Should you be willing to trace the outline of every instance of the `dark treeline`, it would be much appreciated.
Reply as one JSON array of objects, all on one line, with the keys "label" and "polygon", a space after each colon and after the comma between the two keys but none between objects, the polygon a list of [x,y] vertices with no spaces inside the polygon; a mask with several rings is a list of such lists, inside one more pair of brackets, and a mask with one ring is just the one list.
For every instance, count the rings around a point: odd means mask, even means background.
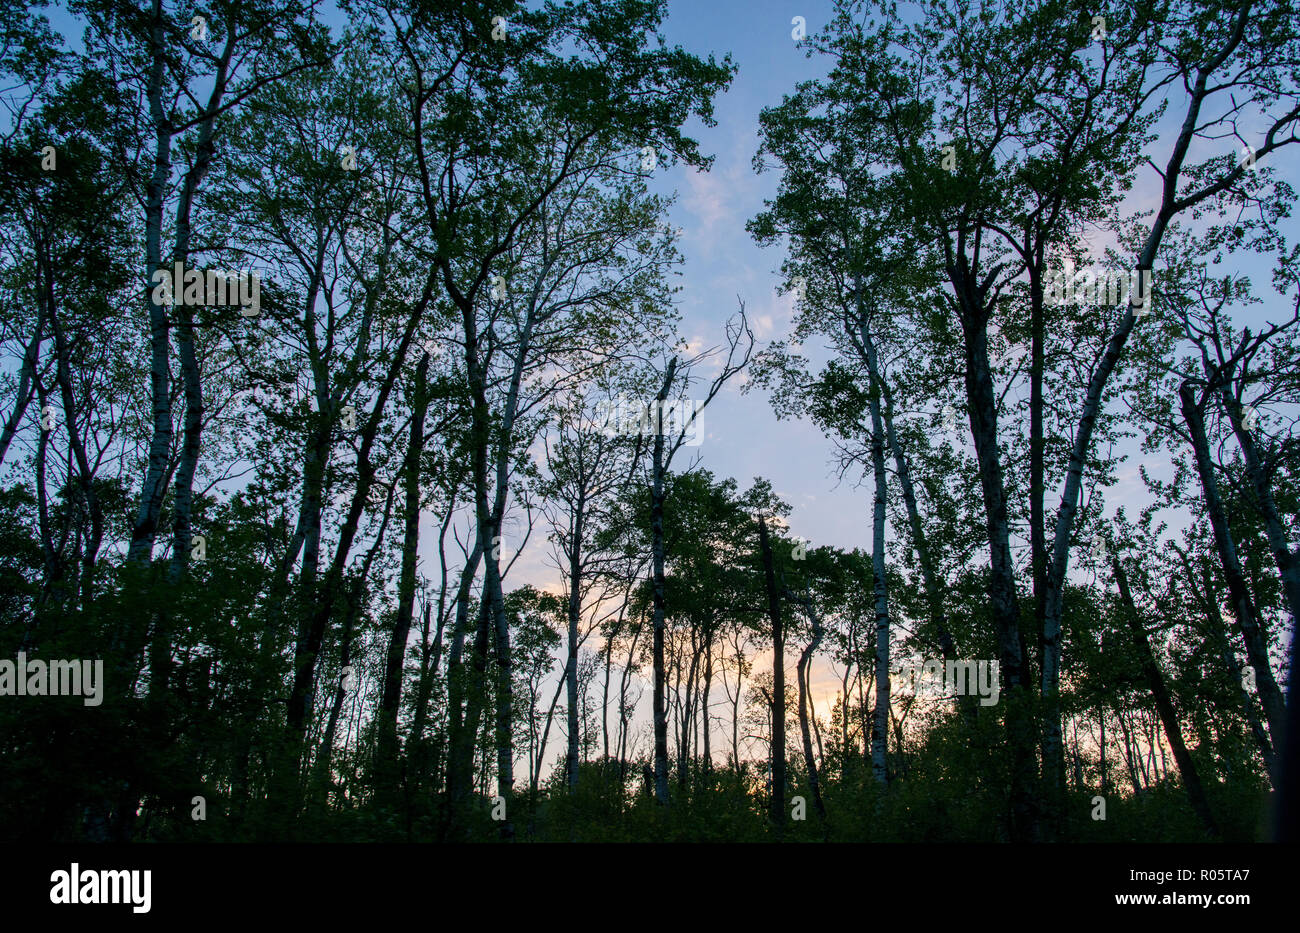
[{"label": "dark treeline", "polygon": [[[40,8],[0,0],[0,342],[0,839],[57,841],[500,840],[1240,841],[1270,838],[1280,789],[1296,786],[1285,742],[1290,635],[1299,612],[1300,253],[1286,236],[1293,191],[1279,170],[1300,140],[1300,13],[1291,2],[1144,0],[1101,12],[1064,0],[935,1],[901,11],[842,0],[825,26],[800,39],[822,74],[761,113],[755,171],[773,174],[776,193],[748,223],[748,235],[775,250],[796,311],[789,337],[758,346],[741,302],[719,296],[714,346],[692,349],[677,328],[678,236],[650,179],[670,166],[710,167],[690,127],[708,129],[736,66],[664,44],[660,0],[479,5],[408,0],[163,2],[69,0],[80,41],[60,39]],[[832,439],[843,477],[863,481],[861,546],[847,551],[796,537],[789,505],[760,477],[745,488],[700,466],[697,413],[738,387],[767,393],[778,417],[805,417]],[[551,572],[548,590],[514,581],[538,565]]]}]

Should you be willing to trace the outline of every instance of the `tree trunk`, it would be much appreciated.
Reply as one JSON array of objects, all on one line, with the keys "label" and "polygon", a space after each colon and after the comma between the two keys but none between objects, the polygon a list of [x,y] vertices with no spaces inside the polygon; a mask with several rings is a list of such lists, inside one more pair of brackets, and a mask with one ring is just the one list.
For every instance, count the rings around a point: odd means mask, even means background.
[{"label": "tree trunk", "polygon": [[871,741],[873,775],[882,786],[888,782],[887,745],[891,686],[889,673],[890,653],[890,620],[887,583],[885,573],[885,535],[887,480],[885,472],[883,446],[883,429],[878,392],[872,392],[870,403],[872,424],[871,451],[874,479],[872,558],[875,605],[875,668],[876,692]]},{"label": "tree trunk", "polygon": [[[1058,694],[1060,634],[1070,547],[1082,484],[1082,476],[1107,383],[1118,364],[1137,320],[1130,306],[1110,337],[1089,383],[1070,454],[1053,537],[1043,623],[1042,691],[1044,698],[1044,778],[1052,787],[1054,771],[1061,766],[1059,698]],[[1220,192],[1244,173],[1242,165],[1230,170],[1228,174],[1189,190],[1181,183],[1187,155],[1198,133],[1204,130],[1200,111],[1207,97],[1222,89],[1210,84],[1212,74],[1231,57],[1243,41],[1251,8],[1245,7],[1238,11],[1232,28],[1222,37],[1220,48],[1207,50],[1208,61],[1196,67],[1194,80],[1186,87],[1189,97],[1183,122],[1162,173],[1161,202],[1137,257],[1135,274],[1150,276],[1164,236],[1174,218]],[[1146,302],[1154,301],[1153,294],[1147,293]]]},{"label": "tree trunk", "polygon": [[620,785],[626,778],[626,766],[629,713],[627,699],[627,693],[632,671],[637,642],[644,627],[644,615],[642,614],[638,619],[633,631],[633,636],[628,651],[628,659],[620,676],[618,739],[617,744],[620,767]]},{"label": "tree trunk", "polygon": [[[150,560],[159,522],[164,491],[163,482],[170,458],[173,428],[170,393],[170,308],[152,300],[152,290],[146,287],[145,292],[150,322],[150,388],[153,419],[147,465],[136,516],[133,522],[128,557],[133,562],[146,563]],[[146,275],[163,268],[161,245],[165,191],[171,172],[172,131],[168,123],[162,101],[167,44],[161,0],[153,0],[151,12],[149,79],[146,93],[155,140],[153,166],[145,194],[145,231]]]},{"label": "tree trunk", "polygon": [[1185,382],[1180,388],[1180,408],[1189,430],[1207,513],[1210,519],[1221,564],[1233,604],[1234,615],[1246,646],[1248,659],[1255,671],[1258,691],[1270,733],[1276,743],[1280,736],[1285,718],[1285,703],[1272,672],[1266,639],[1261,629],[1237,553],[1225,509],[1219,494],[1204,423],[1203,409],[1195,400],[1193,385]]},{"label": "tree trunk", "polygon": [[[509,805],[513,792],[513,691],[511,650],[508,620],[504,608],[504,601],[499,564],[493,554],[487,554],[485,584],[488,589],[494,625],[494,649],[497,675],[495,697],[495,732],[497,759],[497,794]],[[511,839],[514,835],[513,820],[508,816],[499,829],[503,839]],[[499,531],[499,524],[492,527]]]},{"label": "tree trunk", "polygon": [[[193,307],[184,302],[176,305],[176,349],[180,364],[185,406],[182,441],[176,470],[174,491],[173,548],[169,571],[169,579],[176,580],[185,573],[190,558],[193,482],[199,460],[204,409],[201,379],[194,342]],[[199,125],[193,163],[185,175],[177,208],[175,222],[176,247],[172,261],[183,265],[189,262],[191,249],[191,215],[200,185],[208,173],[215,154],[216,121],[229,78],[230,63],[240,31],[232,22],[213,77],[213,86],[203,119]],[[173,289],[179,293],[180,283],[173,282]]]},{"label": "tree trunk", "polygon": [[532,785],[530,789],[533,796],[537,794],[540,775],[540,769],[549,737],[549,732],[553,721],[555,708],[566,681],[563,677],[556,689],[549,707],[544,727],[539,740],[537,755],[537,767],[534,773]]},{"label": "tree trunk", "polygon": [[[1281,770],[1282,782],[1272,835],[1277,842],[1294,843],[1300,840],[1300,699],[1297,695],[1296,679],[1293,673],[1288,689],[1287,719],[1283,741]],[[1300,661],[1300,651],[1297,647],[1298,638],[1293,634],[1290,650],[1290,671],[1295,672]]]},{"label": "tree trunk", "polygon": [[777,586],[773,556],[765,519],[760,515],[759,522],[760,545],[773,643],[773,680],[771,746],[771,764],[772,788],[770,816],[777,829],[778,838],[783,834],[786,823],[785,797],[786,767],[785,722],[784,639],[781,613],[780,594]]},{"label": "tree trunk", "polygon": [[[668,775],[667,722],[664,644],[665,628],[665,543],[663,526],[666,470],[664,433],[656,432],[653,445],[653,465],[651,499],[651,524],[653,579],[652,597],[653,601],[653,669],[654,685],[653,708],[655,795],[660,804],[668,805]],[[677,362],[675,357],[669,360],[664,381],[656,399],[662,404],[667,399],[676,370]]]},{"label": "tree trunk", "polygon": [[[880,393],[884,403],[882,410],[886,441],[893,459],[908,519],[912,546],[917,554],[930,621],[938,637],[941,653],[945,660],[956,660],[956,647],[947,626],[943,605],[942,589],[934,569],[934,562],[921,518],[908,460],[894,428],[892,391],[880,371],[874,342],[864,320],[860,318],[859,323],[860,346],[872,383]],[[969,725],[973,726],[978,708],[974,695],[966,695],[958,699],[959,709]]]},{"label": "tree trunk", "polygon": [[1221,392],[1223,403],[1243,455],[1246,471],[1256,495],[1256,502],[1264,521],[1267,539],[1282,581],[1284,593],[1294,626],[1300,625],[1300,558],[1288,548],[1286,533],[1272,491],[1269,475],[1261,462],[1255,440],[1242,422],[1242,408],[1225,386]]},{"label": "tree trunk", "polygon": [[[340,676],[331,705],[327,726],[319,745],[314,769],[315,773],[315,791],[311,794],[319,793],[323,804],[328,807],[328,793],[332,784],[331,767],[333,749],[338,722],[347,693],[343,678]],[[341,667],[345,669],[350,666],[354,616],[353,599],[349,597],[349,607],[343,628],[340,661]]]},{"label": "tree trunk", "polygon": [[1138,775],[1134,760],[1133,745],[1130,729],[1122,711],[1117,708],[1116,713],[1119,722],[1124,743],[1125,759],[1128,769],[1132,786],[1135,794],[1140,794],[1144,789]]},{"label": "tree trunk", "polygon": [[433,684],[439,669],[442,656],[445,618],[440,611],[435,632],[430,636],[432,605],[430,600],[425,606],[423,616],[421,669],[418,681],[414,715],[407,747],[406,762],[408,797],[412,787],[421,787],[426,779],[434,774],[426,752],[427,744],[425,733],[433,691]]},{"label": "tree trunk", "polygon": [[374,480],[376,472],[371,457],[386,405],[419,320],[418,308],[409,320],[376,398],[373,410],[363,431],[357,458],[357,484],[339,534],[339,540],[319,594],[300,624],[294,650],[293,677],[287,708],[285,733],[277,769],[277,796],[281,797],[282,814],[290,812],[296,807],[289,778],[300,766],[310,709],[310,698],[323,639],[333,613],[335,600],[342,590],[347,563]]},{"label": "tree trunk", "polygon": [[581,592],[582,570],[581,563],[583,526],[586,505],[585,490],[579,492],[574,508],[572,533],[569,545],[569,557],[568,578],[569,596],[567,605],[568,629],[568,657],[565,674],[567,694],[568,748],[567,753],[566,777],[570,792],[577,787],[579,758],[579,728],[577,671],[578,663],[578,636],[581,611]]},{"label": "tree trunk", "polygon": [[32,397],[35,393],[35,373],[39,355],[40,346],[44,338],[44,302],[38,302],[32,338],[27,344],[23,354],[14,406],[0,434],[0,464],[2,464]]},{"label": "tree trunk", "polygon": [[1224,630],[1224,623],[1217,598],[1213,594],[1213,582],[1208,566],[1203,567],[1202,576],[1205,592],[1196,587],[1191,562],[1182,550],[1174,547],[1186,572],[1188,583],[1196,599],[1200,602],[1211,638],[1215,644],[1236,693],[1240,700],[1242,711],[1261,754],[1261,758],[1271,779],[1278,774],[1274,749],[1268,734],[1259,718],[1254,701],[1244,686],[1241,670],[1234,651]]},{"label": "tree trunk", "polygon": [[610,747],[608,721],[608,709],[612,663],[612,652],[606,644],[602,697],[601,710],[601,725],[603,758],[607,764],[610,758]]},{"label": "tree trunk", "polygon": [[823,638],[823,627],[809,596],[802,600],[812,625],[813,638],[801,653],[797,666],[798,712],[803,749],[809,781],[809,787],[815,807],[821,819],[825,821],[826,813],[820,790],[817,762],[814,755],[809,723],[808,703],[810,664]]},{"label": "tree trunk", "polygon": [[1112,555],[1112,565],[1124,610],[1134,641],[1140,663],[1151,690],[1158,712],[1193,808],[1211,836],[1219,836],[1219,831],[1210,809],[1197,771],[1186,746],[1176,711],[1147,638],[1146,632],[1130,592],[1126,575],[1117,555]]},{"label": "tree trunk", "polygon": [[1026,263],[1029,280],[1031,346],[1030,351],[1030,513],[1029,517],[1032,573],[1040,670],[1043,662],[1047,587],[1047,560],[1045,502],[1045,465],[1044,396],[1043,388],[1045,364],[1044,301],[1042,251],[1041,245],[1031,261]]},{"label": "tree trunk", "polygon": [[[965,348],[965,379],[972,436],[979,466],[990,553],[990,602],[999,645],[1000,669],[1005,682],[1004,696],[1007,739],[1011,757],[1012,840],[1034,841],[1038,834],[1035,787],[1037,772],[1034,750],[1036,733],[1015,578],[1014,560],[1010,545],[1010,527],[997,434],[997,404],[988,355],[987,319],[982,290],[973,280],[962,255],[961,266],[950,271],[958,292]],[[1045,642],[1044,678],[1052,640],[1050,633]]]},{"label": "tree trunk", "polygon": [[1103,796],[1107,791],[1108,784],[1107,780],[1106,735],[1105,708],[1099,710],[1099,751],[1100,755],[1099,770],[1099,782],[1100,792]]},{"label": "tree trunk", "polygon": [[705,655],[705,667],[701,706],[701,713],[703,736],[702,765],[705,770],[711,772],[713,766],[711,754],[709,704],[709,699],[713,677],[712,638],[712,628],[706,632]]},{"label": "tree trunk", "polygon": [[96,492],[93,471],[86,449],[75,422],[76,405],[71,376],[70,350],[57,313],[52,260],[41,243],[37,248],[43,256],[42,264],[45,275],[44,302],[55,342],[56,366],[55,376],[60,389],[61,399],[72,458],[76,463],[78,489],[90,522],[82,555],[82,569],[80,591],[84,605],[88,604],[93,595],[93,575],[96,558],[103,539],[104,525],[102,508]]},{"label": "tree trunk", "polygon": [[377,719],[378,744],[376,773],[379,795],[394,798],[397,790],[399,755],[397,728],[407,644],[413,619],[419,538],[420,502],[420,460],[424,445],[424,422],[428,405],[427,381],[429,354],[424,352],[416,370],[409,441],[404,465],[404,499],[402,559],[397,592],[397,604],[387,652]]},{"label": "tree trunk", "polygon": [[473,733],[466,730],[464,722],[466,714],[466,692],[475,689],[464,660],[465,643],[470,631],[469,609],[471,592],[482,553],[481,539],[476,536],[473,546],[462,569],[456,597],[456,613],[448,659],[448,721],[447,725],[448,745],[446,785],[448,798],[443,824],[444,842],[453,822],[458,809],[469,796],[472,773],[472,762],[467,768],[461,765],[472,756]]}]

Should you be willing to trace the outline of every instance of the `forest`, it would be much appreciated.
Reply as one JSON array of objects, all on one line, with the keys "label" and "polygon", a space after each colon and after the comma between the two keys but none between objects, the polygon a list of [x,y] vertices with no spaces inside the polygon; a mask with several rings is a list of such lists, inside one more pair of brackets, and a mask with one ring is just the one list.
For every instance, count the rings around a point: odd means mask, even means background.
[{"label": "forest", "polygon": [[[768,194],[723,236],[763,250],[789,318],[774,330],[759,320],[760,294],[698,290],[674,207],[714,165],[718,108],[744,72],[725,32],[698,36],[699,53],[664,37],[679,9],[665,0],[68,0],[0,2],[0,840],[15,842],[1254,842],[1286,837],[1299,788],[1293,634],[1300,609],[1300,259],[1292,216],[1300,124],[1300,6],[1291,0],[916,0],[838,0],[749,17],[742,3],[725,14],[806,69],[743,127],[751,176]],[[710,468],[712,452],[776,423],[809,425],[829,453],[826,474],[790,490],[768,457],[745,454],[742,477]],[[822,541],[795,494],[835,485],[856,503],[851,545]],[[768,420],[728,423],[740,403]],[[685,321],[684,294],[709,310]]]}]

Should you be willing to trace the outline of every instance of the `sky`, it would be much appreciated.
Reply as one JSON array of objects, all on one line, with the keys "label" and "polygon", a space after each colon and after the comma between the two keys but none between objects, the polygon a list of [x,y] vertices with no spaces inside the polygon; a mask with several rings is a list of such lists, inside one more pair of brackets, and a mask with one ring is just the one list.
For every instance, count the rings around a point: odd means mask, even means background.
[{"label": "sky", "polygon": [[[745,229],[745,222],[763,209],[765,199],[774,196],[780,176],[771,171],[758,175],[751,164],[758,147],[758,115],[764,107],[774,106],[801,81],[824,76],[828,67],[821,57],[810,59],[792,37],[792,17],[803,15],[810,36],[830,17],[830,4],[670,0],[663,32],[667,43],[701,56],[730,54],[738,69],[729,90],[715,98],[715,127],[693,122],[686,127],[714,163],[707,172],[682,165],[657,167],[650,190],[663,195],[677,194],[666,222],[681,230],[680,333],[694,349],[723,346],[726,322],[742,300],[759,349],[791,331],[794,295],[778,294],[781,249],[761,249]],[[810,421],[778,421],[763,391],[743,392],[744,374],[728,384],[700,417],[702,436],[699,446],[683,448],[673,466],[677,470],[696,462],[719,478],[734,477],[743,492],[758,476],[770,480],[776,493],[792,506],[791,532],[818,545],[870,549],[871,490],[854,487],[857,475],[837,480],[834,447]],[[507,588],[527,583],[558,593],[561,583],[537,531],[511,573]],[[814,670],[810,691],[817,714],[827,718],[841,684],[831,669],[822,663]],[[650,685],[646,681],[633,725],[641,753],[648,749]],[[729,749],[730,731],[720,723],[713,726],[715,756]],[[546,761],[554,761],[563,751],[563,722],[557,722],[561,734],[552,733]],[[720,685],[715,685],[711,700],[718,716],[731,711]],[[755,660],[755,673],[771,670],[770,651]],[[542,695],[548,703],[553,687],[543,686]],[[596,648],[594,636],[583,649]]]},{"label": "sky", "polygon": [[[764,199],[774,197],[779,178],[771,169],[759,176],[751,165],[758,146],[758,115],[764,107],[777,105],[801,81],[823,77],[828,69],[824,56],[807,57],[806,47],[792,40],[792,18],[803,16],[809,36],[820,30],[831,17],[831,3],[670,0],[664,32],[667,41],[700,55],[730,53],[739,68],[732,87],[716,99],[716,126],[696,129],[702,150],[716,158],[707,174],[680,165],[660,172],[662,191],[679,193],[670,222],[683,230],[681,249],[685,256],[681,293],[682,331],[693,345],[719,345],[725,322],[742,298],[760,346],[790,334],[794,295],[778,295],[781,248],[760,249],[745,229],[745,223],[764,208]],[[745,489],[756,475],[764,476],[792,507],[791,531],[819,545],[870,547],[870,488],[857,486],[857,473],[838,480],[834,446],[811,421],[778,421],[764,392],[740,393],[739,384],[729,386],[703,416],[705,438],[698,449],[701,465],[720,476],[734,476]],[[1164,475],[1167,459],[1160,455],[1144,458],[1134,445],[1130,462],[1120,468],[1120,483],[1106,493],[1109,506],[1146,504],[1149,496],[1137,473],[1140,461]],[[1158,178],[1149,169],[1139,179],[1127,206],[1138,210],[1159,203]],[[1153,150],[1167,156],[1176,113],[1169,114]],[[1267,283],[1266,268],[1240,269]],[[1298,173],[1289,164],[1284,174],[1295,186]]]},{"label": "sky", "polygon": [[[790,332],[794,296],[778,294],[780,249],[760,249],[745,229],[746,222],[764,208],[764,199],[774,196],[779,177],[771,171],[758,176],[751,165],[758,146],[758,115],[764,107],[776,105],[800,81],[822,76],[827,66],[791,38],[793,16],[803,15],[809,35],[829,18],[830,4],[755,2],[698,2],[671,0],[663,32],[667,42],[701,56],[730,54],[739,68],[730,88],[715,99],[715,127],[687,124],[702,152],[715,158],[708,172],[681,165],[657,168],[650,188],[657,193],[677,196],[667,222],[681,230],[679,248],[684,257],[679,280],[680,333],[694,349],[723,346],[726,322],[743,302],[759,349]],[[771,481],[776,492],[792,506],[791,531],[816,543],[848,548],[865,545],[870,535],[870,493],[852,487],[856,477],[837,483],[833,446],[810,421],[778,421],[764,392],[741,393],[745,375],[730,383],[699,418],[704,432],[699,447],[684,448],[674,468],[696,461],[719,477],[735,477],[743,491],[759,476]],[[518,565],[519,581],[548,586],[554,578],[541,554]]]},{"label": "sky", "polygon": [[[742,300],[760,346],[790,333],[794,295],[777,293],[782,252],[779,248],[760,249],[745,229],[745,223],[763,209],[765,198],[774,197],[779,178],[775,171],[757,175],[751,164],[758,147],[758,115],[763,108],[776,105],[801,81],[821,77],[828,68],[822,57],[808,59],[805,46],[792,40],[792,18],[802,15],[810,35],[830,18],[830,4],[671,2],[664,32],[669,44],[678,43],[695,54],[731,54],[739,69],[730,89],[716,100],[716,127],[697,129],[702,150],[716,158],[708,173],[677,165],[664,171],[659,182],[679,192],[670,222],[683,230],[681,248],[685,258],[681,295],[682,331],[693,345],[715,346],[721,343],[725,320],[737,310],[737,298]],[[728,386],[703,415],[703,438],[698,450],[701,465],[719,476],[734,476],[744,489],[759,475],[771,481],[776,492],[793,507],[791,531],[816,543],[846,548],[865,545],[870,535],[870,498],[850,480],[837,484],[833,445],[809,421],[778,421],[763,392],[740,393],[740,382]]]},{"label": "sky", "polygon": [[[743,301],[757,340],[756,349],[790,334],[794,295],[778,293],[781,247],[759,248],[744,225],[762,209],[766,198],[774,197],[780,176],[773,169],[758,175],[751,164],[759,144],[758,115],[764,107],[777,105],[801,81],[823,77],[828,69],[824,56],[808,57],[806,45],[792,39],[793,17],[803,16],[809,36],[822,28],[831,16],[831,3],[670,0],[663,32],[667,42],[701,56],[730,54],[738,69],[731,87],[715,99],[715,126],[687,125],[704,153],[715,158],[708,172],[681,165],[656,169],[652,190],[677,197],[668,222],[681,230],[680,331],[693,348],[721,346],[726,321]],[[730,382],[701,417],[703,436],[700,446],[683,452],[719,477],[734,477],[744,490],[758,475],[771,481],[777,494],[791,505],[790,532],[819,545],[870,548],[871,492],[856,470],[840,478],[834,444],[809,420],[777,420],[765,391],[742,392],[745,375]],[[1168,459],[1160,455],[1145,458],[1134,444],[1129,461],[1119,468],[1119,483],[1105,493],[1109,511],[1126,504],[1130,516],[1150,500],[1137,470],[1143,462],[1158,476],[1168,475]],[[518,581],[553,588],[555,578],[542,553],[522,555],[514,573]],[[1127,208],[1140,209],[1159,202],[1158,179],[1149,169],[1132,193]],[[1170,138],[1163,133],[1154,150],[1167,154]],[[970,441],[964,417],[957,428],[962,440]],[[1049,503],[1060,495],[1049,482]],[[1162,129],[1175,130],[1172,113]],[[817,347],[804,348],[815,358]]]},{"label": "sky", "polygon": [[[794,16],[803,16],[810,35],[829,19],[830,4],[695,0],[670,0],[663,30],[666,42],[701,56],[731,54],[739,69],[729,90],[715,98],[715,127],[693,121],[687,128],[714,163],[707,173],[682,165],[657,167],[649,187],[657,194],[678,195],[667,221],[682,230],[678,246],[685,259],[678,278],[681,333],[694,348],[720,346],[726,322],[742,299],[757,340],[756,350],[790,330],[793,296],[777,295],[780,250],[758,248],[744,227],[776,190],[776,174],[755,175],[751,163],[758,144],[758,115],[763,107],[776,104],[797,82],[825,74],[823,61],[810,59],[791,36]],[[704,435],[699,446],[685,448],[673,465],[680,470],[696,461],[719,477],[735,477],[743,491],[759,476],[770,480],[778,494],[792,505],[791,531],[819,546],[864,547],[870,540],[870,492],[836,483],[832,446],[810,422],[778,421],[763,393],[741,394],[744,377],[730,383],[701,417]],[[554,567],[541,521],[505,580],[508,590],[528,583],[558,593],[562,583]],[[437,538],[441,516],[428,513],[422,519],[421,572],[437,576]],[[67,13],[65,3],[55,2],[45,12],[71,50],[81,50],[81,23]],[[828,695],[838,685],[828,671],[813,684],[814,703],[822,714],[829,713]],[[516,513],[503,530],[505,556],[521,543],[524,524]],[[548,761],[563,749],[563,723],[557,720],[549,745]],[[757,670],[770,669],[770,658],[757,664]],[[542,692],[548,701],[552,687],[544,685]],[[640,705],[648,711],[649,691]]]},{"label": "sky", "polygon": [[[811,36],[831,17],[828,2],[755,0],[670,0],[663,32],[667,42],[701,56],[730,54],[738,69],[731,87],[715,99],[716,127],[691,124],[687,128],[714,162],[707,173],[682,165],[657,167],[651,187],[657,194],[677,194],[667,222],[681,229],[680,331],[693,347],[720,346],[726,322],[743,300],[759,349],[790,332],[794,296],[778,294],[781,249],[760,249],[744,227],[776,191],[777,173],[756,174],[751,163],[758,146],[758,115],[764,107],[776,105],[798,82],[823,76],[828,66],[822,56],[810,58],[792,36],[793,18],[802,17]],[[675,465],[679,469],[696,460],[720,478],[734,476],[743,491],[759,476],[770,480],[777,494],[791,505],[790,531],[818,545],[870,548],[871,489],[857,486],[858,474],[838,478],[834,445],[809,421],[777,419],[764,392],[741,392],[742,379],[729,384],[702,416],[703,438],[700,446],[684,449]],[[511,571],[506,589],[528,583],[557,592],[559,582],[540,521],[528,546]],[[1143,456],[1133,447],[1131,460],[1119,469],[1120,484],[1105,493],[1109,508],[1128,502],[1130,516],[1150,499],[1136,472]],[[830,669],[816,671],[813,694],[819,712],[824,716],[839,685]],[[436,575],[436,538],[440,516],[428,514],[424,524],[423,571]],[[1130,207],[1140,207],[1159,198],[1149,171],[1134,191]],[[551,734],[551,758],[563,747],[562,721]],[[1159,454],[1146,460],[1160,475],[1167,475],[1167,458]],[[1296,168],[1288,162],[1284,174],[1295,185],[1300,184]],[[56,26],[67,22],[61,11],[50,11]],[[640,720],[649,706],[649,692],[644,692]],[[1155,145],[1160,153],[1168,150],[1168,136]],[[506,528],[507,555],[515,542]],[[1057,496],[1049,485],[1049,509]],[[755,666],[770,669],[770,659]],[[78,37],[65,35],[76,48]]]},{"label": "sky", "polygon": [[[707,173],[681,165],[657,169],[652,191],[677,195],[668,222],[681,229],[681,333],[694,347],[722,345],[725,323],[743,299],[759,347],[790,334],[794,296],[778,294],[781,248],[760,249],[744,227],[774,194],[780,177],[773,171],[758,175],[751,164],[758,146],[758,115],[764,107],[777,105],[801,81],[823,77],[828,69],[824,56],[807,57],[806,48],[792,39],[792,18],[803,16],[809,36],[822,28],[831,16],[831,4],[761,0],[670,0],[663,32],[669,46],[677,44],[698,55],[730,55],[738,67],[732,86],[715,100],[716,126],[687,125],[705,153],[715,158]],[[860,473],[839,477],[834,446],[811,421],[776,419],[765,391],[742,392],[740,379],[728,385],[702,416],[703,442],[682,452],[719,477],[735,477],[743,491],[758,475],[771,481],[777,494],[791,505],[790,532],[819,546],[871,549],[871,485],[859,485]],[[1118,483],[1104,492],[1107,514],[1124,505],[1131,520],[1151,500],[1138,471],[1143,464],[1154,477],[1167,478],[1173,473],[1166,454],[1143,455],[1134,442],[1121,450],[1130,456],[1117,470]],[[526,582],[558,592],[559,582],[543,548],[530,545],[512,573],[514,585]],[[827,715],[841,684],[828,664],[815,669],[812,692],[819,714]],[[1125,207],[1136,211],[1159,203],[1159,178],[1149,169],[1139,179]],[[1179,113],[1171,113],[1162,124],[1153,151],[1166,158]],[[1049,478],[1048,509],[1053,515],[1060,490]],[[1269,280],[1266,267],[1238,269],[1256,277],[1261,285]],[[1289,162],[1282,173],[1295,186],[1300,179]],[[755,671],[771,670],[770,657],[756,658]],[[1216,154],[1193,148],[1191,160]],[[968,442],[969,430],[961,419],[958,433]],[[1170,516],[1173,530],[1186,516]],[[1275,316],[1279,307],[1276,295],[1270,306]],[[640,706],[649,707],[647,690]]]}]

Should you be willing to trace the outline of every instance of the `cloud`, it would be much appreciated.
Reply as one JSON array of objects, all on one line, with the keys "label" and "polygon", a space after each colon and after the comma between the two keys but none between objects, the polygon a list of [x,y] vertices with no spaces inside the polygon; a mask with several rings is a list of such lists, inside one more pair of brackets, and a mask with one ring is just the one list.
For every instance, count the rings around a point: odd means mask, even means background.
[{"label": "cloud", "polygon": [[726,221],[728,228],[734,226],[734,212],[732,208],[732,193],[719,176],[694,169],[688,176],[689,195],[681,203],[697,219],[697,224],[689,228],[689,233],[711,240],[719,232],[719,227]]}]

